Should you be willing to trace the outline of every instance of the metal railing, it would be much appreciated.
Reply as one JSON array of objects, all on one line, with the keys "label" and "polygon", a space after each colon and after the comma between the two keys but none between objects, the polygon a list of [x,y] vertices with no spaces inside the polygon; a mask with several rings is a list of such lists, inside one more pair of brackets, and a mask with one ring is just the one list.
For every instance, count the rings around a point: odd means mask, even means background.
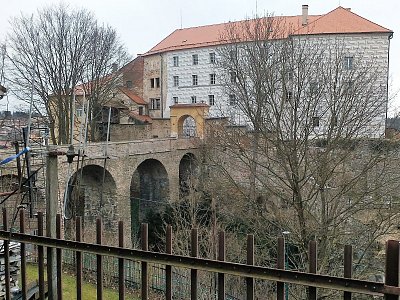
[{"label": "metal railing", "polygon": [[[112,246],[102,245],[102,222],[98,218],[96,224],[96,244],[82,242],[82,227],[80,218],[76,218],[76,240],[61,239],[61,216],[57,215],[56,229],[57,238],[43,237],[43,213],[38,213],[38,235],[29,235],[24,233],[25,225],[25,211],[20,211],[20,232],[11,232],[7,226],[7,211],[3,208],[3,230],[0,230],[0,239],[4,241],[5,277],[9,276],[10,260],[8,250],[10,241],[21,243],[21,275],[22,295],[23,299],[27,299],[26,270],[26,244],[32,244],[38,247],[39,299],[45,299],[46,295],[44,270],[45,266],[45,257],[44,246],[48,251],[56,248],[55,270],[54,274],[48,274],[49,281],[48,286],[51,291],[51,278],[55,281],[54,291],[57,295],[57,299],[62,299],[62,254],[67,250],[75,252],[76,298],[82,300],[83,266],[83,253],[96,254],[97,299],[103,299],[104,257],[115,257],[118,261],[118,287],[119,299],[125,299],[126,261],[140,261],[140,286],[142,299],[148,299],[150,276],[149,264],[165,265],[165,275],[156,279],[164,282],[165,289],[160,290],[166,299],[173,299],[174,274],[172,268],[184,268],[190,270],[190,299],[198,299],[200,289],[199,280],[199,271],[206,271],[214,273],[217,278],[216,299],[229,299],[225,291],[226,275],[233,275],[245,278],[246,299],[255,299],[255,279],[271,281],[276,282],[275,298],[281,300],[285,299],[285,283],[307,286],[308,299],[317,299],[318,288],[337,290],[342,292],[344,299],[351,299],[353,293],[358,293],[377,296],[384,296],[386,300],[399,299],[400,292],[399,283],[399,242],[391,240],[386,243],[386,264],[385,283],[350,278],[352,267],[352,250],[350,245],[346,247],[344,257],[344,277],[316,274],[317,266],[317,246],[315,241],[311,241],[309,245],[309,272],[290,271],[285,269],[285,242],[283,238],[278,238],[277,268],[254,266],[254,235],[247,235],[247,264],[242,264],[225,261],[225,235],[223,231],[218,234],[218,260],[199,258],[198,229],[191,229],[191,256],[172,255],[172,227],[168,226],[166,232],[166,252],[162,253],[148,251],[148,229],[147,224],[142,224],[141,233],[141,249],[131,249],[123,247],[124,243],[123,221],[120,221],[118,226],[119,246]],[[10,299],[10,288],[9,281],[5,279],[6,289],[6,299]],[[52,269],[47,266],[48,272]]]}]

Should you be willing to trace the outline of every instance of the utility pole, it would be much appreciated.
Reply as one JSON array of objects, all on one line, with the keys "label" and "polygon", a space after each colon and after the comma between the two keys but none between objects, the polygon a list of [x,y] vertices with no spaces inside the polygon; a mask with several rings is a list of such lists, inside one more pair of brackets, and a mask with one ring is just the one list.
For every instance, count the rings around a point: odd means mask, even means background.
[{"label": "utility pole", "polygon": [[[54,146],[47,146],[46,169],[46,233],[47,237],[56,238],[56,220],[58,196],[58,155],[60,154]],[[48,285],[48,299],[57,299],[57,279],[56,256],[56,249],[48,247],[47,250],[47,263]]]}]

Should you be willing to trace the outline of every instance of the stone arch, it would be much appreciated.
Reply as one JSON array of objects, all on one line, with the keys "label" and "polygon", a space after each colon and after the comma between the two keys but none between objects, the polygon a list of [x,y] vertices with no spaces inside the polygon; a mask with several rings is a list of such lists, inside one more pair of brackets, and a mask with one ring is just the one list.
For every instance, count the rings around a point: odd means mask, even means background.
[{"label": "stone arch", "polygon": [[199,166],[198,161],[196,157],[193,153],[186,153],[181,159],[179,163],[179,191],[180,197],[187,195],[191,189],[196,189],[198,184],[197,180],[199,177]]},{"label": "stone arch", "polygon": [[67,220],[78,216],[82,217],[83,223],[87,225],[91,224],[93,225],[98,217],[103,217],[103,223],[106,229],[115,230],[118,217],[116,207],[116,184],[114,179],[110,172],[101,166],[93,164],[89,164],[78,170],[69,178],[64,197],[65,204],[64,207],[64,213]]},{"label": "stone arch", "polygon": [[183,136],[183,125],[185,121],[190,116],[194,121],[196,128],[196,136],[202,139],[204,138],[205,128],[205,119],[208,115],[209,105],[202,103],[196,103],[194,104],[176,104],[170,107],[171,132],[171,136],[175,137],[179,137]]},{"label": "stone arch", "polygon": [[153,159],[147,159],[139,164],[132,176],[130,189],[131,209],[131,229],[132,241],[137,240],[137,235],[139,231],[139,224],[145,217],[148,212],[156,212],[165,207],[159,204],[169,202],[169,181],[168,174],[164,165],[159,160]]},{"label": "stone arch", "polygon": [[197,136],[196,123],[195,119],[192,116],[188,115],[182,115],[178,121],[178,137],[181,138],[186,138],[195,137]]}]

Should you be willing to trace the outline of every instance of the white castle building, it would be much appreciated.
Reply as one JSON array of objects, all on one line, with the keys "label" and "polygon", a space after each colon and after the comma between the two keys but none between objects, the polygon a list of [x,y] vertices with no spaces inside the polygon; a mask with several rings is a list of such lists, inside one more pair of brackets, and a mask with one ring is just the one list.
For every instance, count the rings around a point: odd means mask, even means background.
[{"label": "white castle building", "polygon": [[[235,122],[240,123],[246,118],[240,119],[240,113],[234,112],[235,96],[226,92],[224,84],[227,74],[218,67],[220,49],[230,43],[222,37],[228,26],[234,24],[240,24],[240,21],[230,23],[220,24],[181,29],[177,29],[146,53],[142,55],[144,62],[143,85],[143,100],[149,104],[149,115],[154,118],[168,118],[170,114],[170,107],[177,103],[184,104],[206,103],[210,106],[209,117],[220,117],[224,116],[238,118]],[[379,112],[371,122],[373,128],[369,134],[376,138],[384,133],[387,108],[387,93],[389,58],[389,47],[393,32],[354,13],[349,9],[339,7],[325,14],[319,15],[308,15],[308,6],[303,5],[302,14],[297,16],[277,17],[271,18],[279,18],[293,29],[283,38],[295,37],[305,38],[319,42],[329,41],[333,43],[339,39],[343,42],[346,52],[343,63],[345,68],[350,69],[354,68],[359,55],[362,53],[363,60],[373,60],[375,65],[380,67],[383,72],[377,83],[377,88],[383,88],[385,97],[380,105]],[[313,122],[318,126],[320,122],[319,117],[315,116]]]}]

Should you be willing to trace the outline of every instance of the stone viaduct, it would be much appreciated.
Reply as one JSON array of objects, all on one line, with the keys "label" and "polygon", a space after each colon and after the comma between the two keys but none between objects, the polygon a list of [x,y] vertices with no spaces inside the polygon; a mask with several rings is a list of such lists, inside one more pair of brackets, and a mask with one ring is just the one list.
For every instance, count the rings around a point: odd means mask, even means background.
[{"label": "stone viaduct", "polygon": [[[201,157],[199,147],[201,141],[196,138],[185,139],[175,138],[166,138],[162,139],[154,139],[107,143],[89,143],[84,150],[83,164],[81,157],[79,166],[77,157],[71,164],[67,163],[66,156],[60,154],[58,164],[59,196],[60,210],[68,219],[82,215],[86,229],[93,228],[97,217],[102,217],[106,231],[115,232],[117,228],[117,223],[120,219],[131,226],[125,226],[127,231],[126,235],[132,237],[138,229],[139,223],[148,209],[157,210],[169,201],[179,200],[180,188],[197,167],[196,159]],[[58,150],[67,151],[66,147],[59,147]],[[65,227],[68,228],[68,220]]]}]

